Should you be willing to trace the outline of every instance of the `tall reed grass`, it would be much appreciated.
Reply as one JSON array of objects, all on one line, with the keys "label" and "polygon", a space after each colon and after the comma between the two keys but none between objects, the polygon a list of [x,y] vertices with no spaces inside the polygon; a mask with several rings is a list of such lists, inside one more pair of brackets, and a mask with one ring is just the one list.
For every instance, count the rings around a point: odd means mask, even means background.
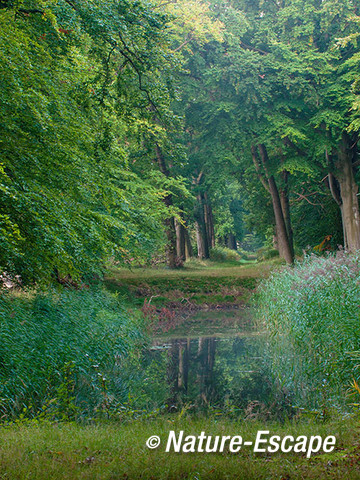
[{"label": "tall reed grass", "polygon": [[67,291],[42,293],[20,294],[1,293],[0,298],[0,417],[3,421],[16,418],[20,415],[34,416],[45,415],[72,417],[85,416],[90,418],[101,412],[108,411],[116,403],[121,403],[126,397],[128,390],[122,375],[122,369],[126,357],[140,347],[144,341],[142,318],[137,314],[129,314],[122,306],[119,298],[102,290],[94,291]]},{"label": "tall reed grass", "polygon": [[293,267],[286,267],[280,271],[274,273],[260,286],[258,300],[259,304],[258,317],[270,332],[269,345],[273,371],[279,384],[292,398],[293,403],[299,407],[323,410],[332,407],[343,409],[355,399],[348,395],[356,390],[350,387],[354,379],[359,382],[360,346],[360,254],[349,255],[341,251],[336,254],[325,257],[309,256]]}]

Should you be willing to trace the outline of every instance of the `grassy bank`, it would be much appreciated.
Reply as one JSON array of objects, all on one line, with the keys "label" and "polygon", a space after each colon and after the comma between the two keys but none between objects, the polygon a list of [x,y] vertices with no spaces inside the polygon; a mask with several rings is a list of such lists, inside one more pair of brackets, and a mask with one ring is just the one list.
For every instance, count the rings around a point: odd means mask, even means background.
[{"label": "grassy bank", "polygon": [[114,268],[110,268],[106,277],[106,285],[109,290],[118,292],[127,302],[132,303],[140,307],[144,306],[144,300],[151,300],[152,305],[173,308],[217,308],[221,306],[231,306],[242,305],[248,302],[260,278],[266,277],[274,266],[272,262],[258,264],[254,262],[247,262],[243,263],[233,262],[221,263],[208,261],[198,262],[194,261],[187,263],[185,267],[177,270],[170,270],[163,268],[136,268],[129,270]]},{"label": "grassy bank", "polygon": [[[158,389],[157,374],[149,380],[142,366],[141,348],[148,339],[147,329],[152,321],[155,326],[159,321],[159,311],[162,328],[175,326],[172,304],[182,308],[232,305],[243,304],[253,291],[260,273],[259,267],[252,264],[245,265],[208,262],[194,263],[176,272],[164,269],[149,270],[139,269],[131,271],[114,269],[110,271],[107,280],[108,289],[100,288],[80,291],[61,289],[44,292],[37,290],[31,291],[3,292],[0,298],[0,415],[3,420],[15,419],[21,416],[29,417],[66,418],[122,417],[127,410],[146,409],[149,404],[157,404],[153,397]],[[220,330],[214,318],[214,330]],[[136,392],[136,400],[132,396],[132,389]],[[162,398],[166,396],[161,386]]]},{"label": "grassy bank", "polygon": [[[261,422],[234,422],[213,418],[208,419],[164,418],[151,421],[134,422],[127,424],[103,424],[85,427],[73,424],[13,426],[2,430],[0,444],[0,478],[37,480],[90,479],[106,480],[125,479],[163,479],[172,480],[187,479],[192,480],[229,479],[259,480],[264,479],[358,479],[360,474],[359,426],[353,420],[324,423],[304,422],[281,425]],[[208,435],[241,435],[244,440],[254,441],[258,430],[268,430],[282,438],[286,435],[319,435],[324,438],[329,435],[335,435],[337,439],[335,452],[329,453],[320,452],[309,458],[299,453],[274,454],[264,453],[253,453],[251,447],[243,447],[239,453],[230,453],[227,448],[221,453],[165,453],[165,446],[170,429],[178,432],[184,429],[184,435],[199,435],[203,431]],[[157,450],[150,450],[145,446],[146,438],[158,434],[163,442]]]}]

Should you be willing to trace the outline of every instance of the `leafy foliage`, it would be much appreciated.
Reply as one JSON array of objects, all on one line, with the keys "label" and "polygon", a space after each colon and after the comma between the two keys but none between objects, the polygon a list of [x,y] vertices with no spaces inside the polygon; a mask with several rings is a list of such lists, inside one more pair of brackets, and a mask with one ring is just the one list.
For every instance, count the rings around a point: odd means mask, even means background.
[{"label": "leafy foliage", "polygon": [[220,262],[238,262],[241,258],[241,257],[237,251],[225,247],[215,246],[217,247],[212,248],[210,252],[210,258],[215,261]]},{"label": "leafy foliage", "polygon": [[[160,74],[152,68],[160,62],[161,33],[165,27],[165,16],[151,12],[137,2],[91,4],[39,2],[27,10],[25,3],[19,8],[0,10],[1,47],[0,62],[1,89],[0,104],[2,140],[1,145],[1,184],[0,188],[1,228],[0,267],[7,272],[21,274],[23,281],[48,279],[55,267],[63,272],[78,276],[91,272],[98,272],[104,260],[111,257],[119,260],[151,251],[162,238],[158,226],[166,211],[161,201],[166,192],[133,172],[128,160],[130,151],[136,144],[131,140],[139,128],[150,128],[148,117],[143,114],[146,108],[158,101],[161,80],[152,86],[146,74]],[[128,45],[137,45],[133,53]]]}]

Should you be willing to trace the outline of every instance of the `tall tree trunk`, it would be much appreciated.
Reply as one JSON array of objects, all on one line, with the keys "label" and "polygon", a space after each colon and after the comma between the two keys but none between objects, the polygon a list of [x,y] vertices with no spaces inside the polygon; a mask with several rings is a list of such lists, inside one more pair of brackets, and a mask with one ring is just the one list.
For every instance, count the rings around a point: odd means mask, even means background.
[{"label": "tall tree trunk", "polygon": [[[337,153],[337,157],[335,163],[335,177],[333,173],[329,173],[329,186],[333,197],[339,206],[341,213],[343,227],[344,241],[344,248],[348,251],[352,252],[360,249],[360,222],[358,196],[357,196],[359,189],[355,180],[354,169],[354,159],[356,162],[356,143],[351,140],[348,135],[344,133]],[[330,165],[333,159],[327,153],[327,158]]]},{"label": "tall tree trunk", "polygon": [[205,221],[204,198],[202,193],[199,187],[203,179],[204,175],[202,170],[197,177],[193,179],[193,183],[196,187],[197,192],[197,202],[194,214],[195,220],[196,237],[197,243],[198,254],[198,258],[209,258],[209,246],[207,230]]},{"label": "tall tree trunk", "polygon": [[237,245],[236,238],[234,234],[229,234],[227,237],[227,247],[233,250],[237,250]]},{"label": "tall tree trunk", "polygon": [[289,172],[285,170],[282,173],[284,184],[283,188],[281,188],[280,193],[280,200],[287,232],[289,245],[291,250],[292,256],[294,257],[293,233],[291,221],[289,196],[288,183]]},{"label": "tall tree trunk", "polygon": [[[338,182],[332,172],[328,172],[328,186],[331,192],[333,198],[339,207],[341,214],[341,218],[342,216],[342,202],[340,192],[340,187]],[[346,250],[348,249],[346,237],[345,224],[345,223],[342,217],[343,236],[344,248]],[[326,157],[328,161],[329,167],[330,167],[331,160],[331,156],[326,151]]]},{"label": "tall tree trunk", "polygon": [[273,207],[275,218],[277,235],[280,252],[282,257],[290,264],[293,262],[293,256],[288,238],[286,226],[284,218],[279,194],[276,183],[272,174],[269,178],[269,186],[272,199]]},{"label": "tall tree trunk", "polygon": [[353,152],[349,145],[349,139],[344,134],[341,145],[339,150],[337,163],[336,166],[338,171],[337,176],[339,184],[342,203],[340,207],[345,237],[345,245],[348,251],[352,252],[360,249],[360,229],[359,206],[357,194],[358,194],[358,186],[355,180],[353,168]]},{"label": "tall tree trunk", "polygon": [[215,239],[214,224],[212,210],[210,202],[208,196],[206,192],[204,192],[203,196],[204,214],[204,218],[207,235],[207,239],[209,247],[210,248],[216,247],[215,246]]},{"label": "tall tree trunk", "polygon": [[209,258],[209,249],[208,238],[205,221],[204,214],[204,205],[203,198],[200,193],[197,197],[198,203],[196,213],[195,211],[196,227],[196,231],[198,251],[198,257],[201,258],[205,258],[205,259]]},{"label": "tall tree trunk", "polygon": [[200,222],[196,221],[195,224],[196,233],[197,247],[197,254],[198,258],[202,259],[209,258],[208,247],[207,241],[206,234],[204,227]]},{"label": "tall tree trunk", "polygon": [[166,248],[166,256],[167,264],[169,268],[173,269],[177,267],[176,256],[176,235],[175,228],[174,217],[169,217],[171,218],[166,219],[164,223],[165,225],[167,241]]},{"label": "tall tree trunk", "polygon": [[193,257],[193,250],[189,233],[187,228],[185,228],[184,237],[185,235],[185,256],[186,260],[187,260]]},{"label": "tall tree trunk", "polygon": [[[167,264],[169,268],[176,268],[177,265],[176,260],[176,237],[175,222],[174,217],[166,218],[164,222],[167,240],[166,247],[166,258]],[[169,177],[170,173],[167,167],[165,159],[160,147],[156,142],[155,149],[156,155],[160,171],[167,177]],[[165,204],[168,208],[173,205],[172,195],[168,194],[163,200]]]},{"label": "tall tree trunk", "polygon": [[273,175],[269,174],[269,160],[266,148],[264,144],[259,144],[258,147],[262,164],[265,173],[266,181],[261,172],[260,166],[257,158],[256,147],[251,147],[254,164],[260,179],[265,187],[271,195],[276,227],[276,232],[280,256],[289,264],[293,263],[293,253],[289,241],[285,220],[278,189]]},{"label": "tall tree trunk", "polygon": [[198,222],[196,220],[195,222],[196,239],[197,247],[197,255],[200,259],[204,258],[204,248],[203,241],[201,233],[201,228]]},{"label": "tall tree trunk", "polygon": [[180,260],[180,262],[184,262],[186,258],[185,247],[185,232],[186,230],[184,226],[180,221],[176,220],[175,219],[176,235],[176,247],[178,260]]}]

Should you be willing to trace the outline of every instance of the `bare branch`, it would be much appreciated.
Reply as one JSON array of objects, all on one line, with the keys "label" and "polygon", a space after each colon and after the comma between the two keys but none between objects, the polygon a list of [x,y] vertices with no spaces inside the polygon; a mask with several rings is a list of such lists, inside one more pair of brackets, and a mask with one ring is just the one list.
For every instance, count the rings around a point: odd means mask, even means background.
[{"label": "bare branch", "polygon": [[187,44],[191,41],[192,41],[194,37],[192,36],[192,32],[194,31],[190,31],[187,36],[187,39],[179,46],[175,49],[174,48],[174,52],[178,52],[179,51]]},{"label": "bare branch", "polygon": [[174,3],[172,0],[171,1],[165,2],[161,4],[153,6],[152,10],[158,9],[168,5]]},{"label": "bare branch", "polygon": [[304,200],[310,204],[314,206],[318,206],[322,207],[324,206],[320,203],[316,203],[312,202],[308,199],[308,197],[313,195],[317,193],[318,192],[311,193],[306,195],[298,192],[294,192],[293,191],[294,195],[298,195],[298,198],[293,200],[298,201]]}]

